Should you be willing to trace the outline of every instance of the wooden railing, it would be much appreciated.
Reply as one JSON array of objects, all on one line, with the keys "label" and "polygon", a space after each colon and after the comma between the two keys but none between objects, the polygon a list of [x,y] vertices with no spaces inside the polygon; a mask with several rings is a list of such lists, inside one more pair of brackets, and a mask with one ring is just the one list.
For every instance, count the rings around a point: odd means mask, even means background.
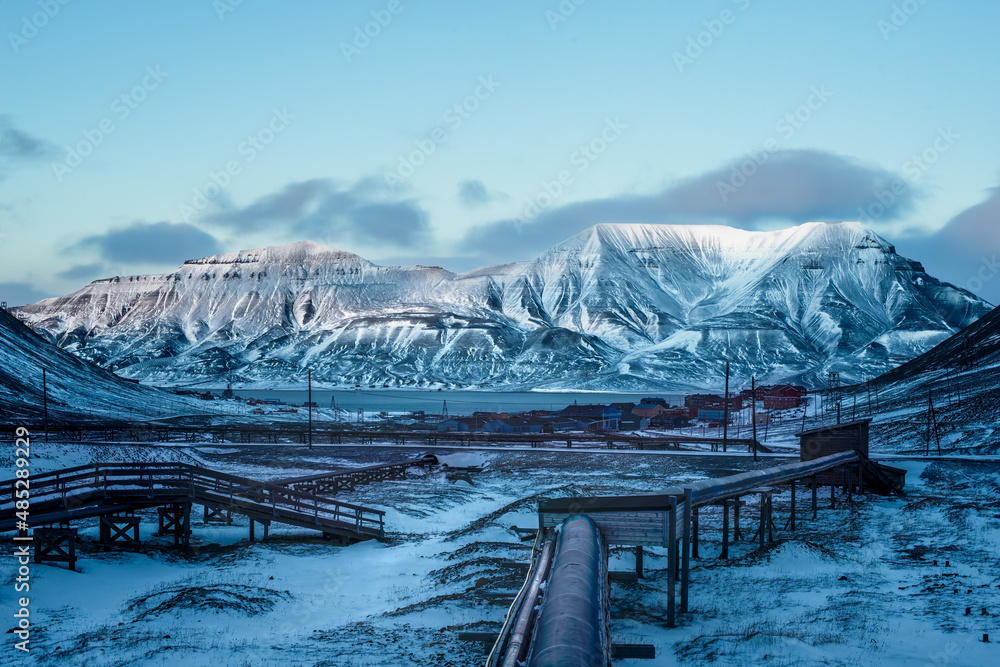
[{"label": "wooden railing", "polygon": [[[97,504],[110,504],[116,501],[141,505],[186,501],[223,507],[256,515],[267,515],[277,521],[300,525],[312,523],[318,530],[326,527],[353,531],[360,535],[384,537],[384,512],[267,482],[263,482],[182,463],[101,463],[63,469],[47,473],[32,474],[29,480],[31,525],[43,525],[46,514]],[[16,516],[17,479],[0,482],[0,531],[12,529]]]}]

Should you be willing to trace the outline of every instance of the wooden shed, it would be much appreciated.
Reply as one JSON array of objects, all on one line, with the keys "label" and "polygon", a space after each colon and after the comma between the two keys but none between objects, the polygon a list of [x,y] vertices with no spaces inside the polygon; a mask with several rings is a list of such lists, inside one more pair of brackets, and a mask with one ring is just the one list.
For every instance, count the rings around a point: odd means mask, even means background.
[{"label": "wooden shed", "polygon": [[870,419],[852,422],[825,426],[818,428],[804,431],[797,434],[800,441],[800,461],[807,461],[845,451],[859,451],[867,457],[869,452],[869,431]]}]

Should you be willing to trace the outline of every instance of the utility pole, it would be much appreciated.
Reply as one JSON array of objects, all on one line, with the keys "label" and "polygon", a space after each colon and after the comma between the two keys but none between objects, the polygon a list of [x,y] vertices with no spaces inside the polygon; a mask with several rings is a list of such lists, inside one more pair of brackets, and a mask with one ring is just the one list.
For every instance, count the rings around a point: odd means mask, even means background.
[{"label": "utility pole", "polygon": [[312,450],[312,416],[313,406],[311,386],[311,369],[307,371],[308,383],[308,448]]},{"label": "utility pole", "polygon": [[753,460],[757,461],[757,433],[756,410],[756,401],[755,378],[753,375],[751,381],[751,385],[752,393],[751,391],[752,403],[752,413],[751,417],[752,425],[753,453]]},{"label": "utility pole", "polygon": [[928,394],[927,426],[927,428],[925,451],[925,455],[929,457],[930,449],[931,432],[932,410],[932,401],[930,391]]},{"label": "utility pole", "polygon": [[48,435],[48,421],[47,398],[47,375],[46,370],[43,366],[42,372],[43,371],[43,421],[46,444],[49,440]]},{"label": "utility pole", "polygon": [[[939,436],[937,421],[931,394],[929,393],[929,417],[928,428],[933,424],[933,428],[936,441],[937,451],[938,456],[941,456],[940,434]],[[928,431],[928,443],[927,447],[929,455],[930,433]]]},{"label": "utility pole", "polygon": [[726,363],[725,387],[724,406],[723,437],[723,452],[727,452],[729,413],[729,377],[730,365],[728,361]]}]

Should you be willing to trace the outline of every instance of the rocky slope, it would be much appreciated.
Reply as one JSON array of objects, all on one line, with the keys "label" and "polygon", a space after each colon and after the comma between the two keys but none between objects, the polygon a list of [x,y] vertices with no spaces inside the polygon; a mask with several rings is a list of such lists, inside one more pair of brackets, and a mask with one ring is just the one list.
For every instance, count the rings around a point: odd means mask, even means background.
[{"label": "rocky slope", "polygon": [[381,267],[353,254],[309,242],[251,250],[188,261],[172,274],[101,279],[77,292],[24,307],[20,313],[33,327],[67,350],[133,378],[160,383],[247,383],[261,386],[303,380],[309,368],[315,380],[333,385],[462,386],[615,389],[718,387],[725,360],[731,361],[735,383],[756,375],[759,381],[824,382],[826,372],[837,369],[846,381],[877,375],[919,355],[984,315],[991,307],[974,295],[927,275],[919,263],[899,256],[890,244],[857,223],[810,223],[782,231],[750,232],[719,226],[597,225],[548,250],[534,261],[486,268],[457,275],[436,267]]}]

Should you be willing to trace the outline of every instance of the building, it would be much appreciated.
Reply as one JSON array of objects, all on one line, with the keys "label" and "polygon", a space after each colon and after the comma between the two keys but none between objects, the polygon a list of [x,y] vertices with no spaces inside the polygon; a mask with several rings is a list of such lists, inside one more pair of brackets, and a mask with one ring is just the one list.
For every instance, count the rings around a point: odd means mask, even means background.
[{"label": "building", "polygon": [[666,408],[661,404],[648,404],[642,403],[632,410],[632,414],[638,417],[650,419],[666,412]]},{"label": "building", "polygon": [[547,424],[551,423],[552,420],[538,417],[508,416],[488,422],[483,426],[483,431],[487,433],[541,433]]},{"label": "building", "polygon": [[627,412],[622,415],[619,421],[619,429],[625,431],[633,431],[644,430],[648,428],[650,424],[650,418],[638,416],[633,412]]},{"label": "building", "polygon": [[622,414],[621,410],[612,406],[598,405],[572,405],[559,412],[559,416],[571,418],[587,424],[589,430],[617,430]]},{"label": "building", "polygon": [[656,404],[661,405],[665,408],[671,407],[666,399],[659,397],[646,397],[641,400],[641,404],[645,404],[652,405]]},{"label": "building", "polygon": [[858,421],[826,426],[797,433],[800,441],[800,460],[806,461],[841,452],[857,450],[867,457],[869,450],[869,432],[870,418]]},{"label": "building", "polygon": [[[727,400],[720,395],[710,394],[693,394],[685,397],[685,406],[688,410],[688,417],[693,418],[706,419],[700,414],[702,410],[714,412],[725,412]],[[744,396],[732,396],[728,398],[729,409],[730,413],[741,410],[743,407]]]},{"label": "building", "polygon": [[477,417],[456,417],[444,420],[438,423],[437,428],[438,432],[479,432],[483,431],[485,422],[481,419]]},{"label": "building", "polygon": [[748,389],[742,391],[740,395],[744,401],[751,401],[751,394],[756,394],[756,402],[765,409],[776,410],[793,409],[801,406],[808,391],[803,385],[786,385],[758,386],[753,392]]},{"label": "building", "polygon": [[776,409],[780,410],[797,408],[802,405],[803,399],[807,392],[806,388],[801,386],[783,385],[777,385],[772,387],[768,387],[762,401],[765,409]]},{"label": "building", "polygon": [[650,426],[656,428],[661,428],[676,429],[688,427],[690,424],[690,420],[687,408],[671,408],[664,411],[660,414],[650,419]]}]

